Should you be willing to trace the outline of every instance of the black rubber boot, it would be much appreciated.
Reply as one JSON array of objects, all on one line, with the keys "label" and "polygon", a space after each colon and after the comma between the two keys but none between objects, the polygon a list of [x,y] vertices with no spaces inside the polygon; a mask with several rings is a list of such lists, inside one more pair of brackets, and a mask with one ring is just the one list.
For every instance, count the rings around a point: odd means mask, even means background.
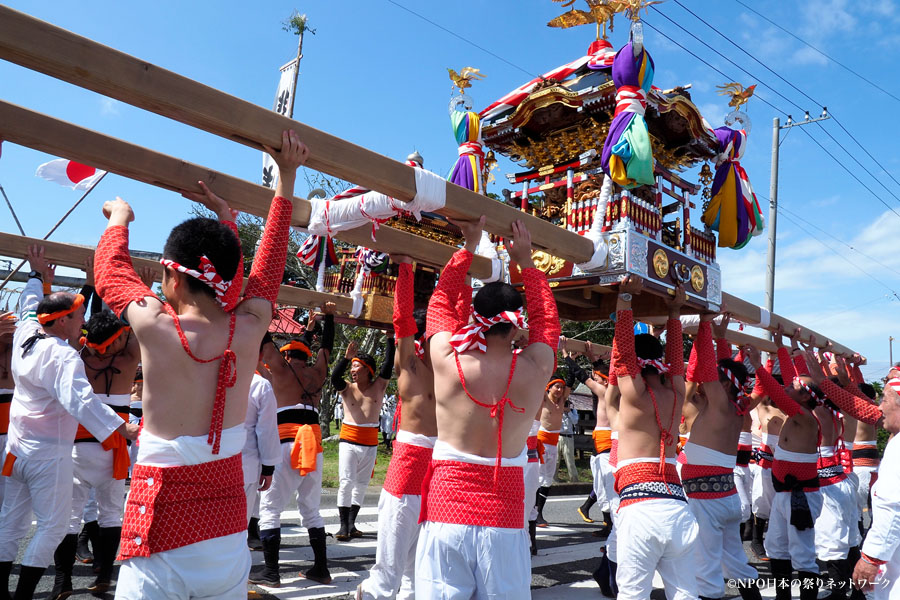
[{"label": "black rubber boot", "polygon": [[348,541],[351,539],[350,532],[350,507],[343,507],[339,506],[340,529],[335,535],[335,539],[338,541]]},{"label": "black rubber boot", "polygon": [[797,574],[800,581],[800,600],[816,600],[819,592],[819,575],[814,573],[801,571]]},{"label": "black rubber boot", "polygon": [[765,561],[769,560],[766,554],[763,541],[764,537],[764,532],[767,526],[768,520],[757,517],[754,516],[753,538],[751,542],[751,549],[759,560]]},{"label": "black rubber boot", "polygon": [[604,523],[603,527],[597,531],[592,534],[597,537],[608,538],[611,532],[613,525],[611,514],[608,510],[603,512]]},{"label": "black rubber boot", "polygon": [[94,557],[91,548],[96,549],[99,538],[99,526],[97,521],[85,522],[81,531],[78,535],[78,540],[76,552],[76,557],[78,561],[87,564],[93,563]]},{"label": "black rubber boot", "polygon": [[860,534],[860,538],[863,539],[865,538],[866,531],[864,527],[864,523],[862,518],[861,517],[858,521],[858,529]]},{"label": "black rubber boot", "polygon": [[8,591],[9,585],[9,578],[12,568],[12,561],[7,561],[5,562],[0,562],[0,600],[9,600],[10,596]]},{"label": "black rubber boot", "polygon": [[611,585],[611,579],[610,562],[604,548],[599,567],[591,574],[597,583],[603,596],[612,598],[615,597]]},{"label": "black rubber boot", "polygon": [[536,506],[538,514],[537,516],[536,523],[537,527],[548,527],[548,523],[544,518],[542,512],[548,497],[549,487],[539,487],[537,491],[536,500]]},{"label": "black rubber boot", "polygon": [[248,527],[248,547],[253,550],[262,550],[262,544],[259,535],[258,522],[259,524],[259,518],[253,517],[249,520]]},{"label": "black rubber boot", "polygon": [[353,504],[350,509],[349,524],[350,538],[356,538],[363,537],[363,533],[355,527],[355,523],[356,519],[361,507],[362,506]]},{"label": "black rubber boot", "polygon": [[707,597],[702,595],[700,595],[697,597],[701,600],[722,600],[722,598]]},{"label": "black rubber boot", "polygon": [[532,520],[528,522],[528,524],[530,543],[530,551],[532,556],[536,556],[538,552],[536,537],[536,521]]},{"label": "black rubber boot", "polygon": [[314,563],[313,567],[304,573],[300,573],[301,577],[326,585],[332,583],[332,578],[327,567],[326,536],[324,527],[308,529],[309,541],[314,554]]},{"label": "black rubber boot", "polygon": [[742,586],[737,589],[742,599],[743,600],[761,600],[761,594],[759,585]]},{"label": "black rubber boot", "polygon": [[68,597],[73,594],[72,574],[75,558],[76,547],[78,542],[78,534],[67,534],[58,546],[54,553],[54,565],[55,571],[54,586],[50,596],[50,600],[61,600]]},{"label": "black rubber boot", "polygon": [[590,508],[597,502],[596,494],[592,491],[583,504],[577,509],[578,513],[585,522],[589,523],[593,523],[594,521],[589,514]]},{"label": "black rubber boot", "polygon": [[741,523],[741,534],[740,538],[742,542],[745,541],[751,541],[753,537],[753,515],[746,521]]},{"label": "black rubber boot", "polygon": [[13,599],[16,600],[32,600],[35,589],[44,573],[46,568],[44,567],[21,566],[20,568],[18,584]]},{"label": "black rubber boot", "polygon": [[94,582],[88,589],[90,592],[97,593],[105,592],[112,588],[112,579],[114,563],[118,551],[121,534],[121,527],[105,527],[99,529],[99,544],[95,553],[95,566],[99,566],[98,576]]},{"label": "black rubber boot", "polygon": [[776,559],[770,559],[770,565],[772,576],[775,581],[775,596],[776,600],[791,600],[791,590],[790,585],[793,573],[792,565],[790,560]]},{"label": "black rubber boot", "polygon": [[281,536],[280,529],[276,529],[260,530],[260,537],[263,548],[264,560],[264,564],[263,568],[255,573],[251,572],[249,582],[255,584],[275,588],[280,587],[279,561],[279,555]]}]

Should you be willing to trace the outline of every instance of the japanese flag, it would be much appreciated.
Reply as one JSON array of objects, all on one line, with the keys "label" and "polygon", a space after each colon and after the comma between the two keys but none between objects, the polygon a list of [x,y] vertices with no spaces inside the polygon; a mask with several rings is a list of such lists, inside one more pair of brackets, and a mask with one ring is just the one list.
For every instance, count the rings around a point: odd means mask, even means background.
[{"label": "japanese flag", "polygon": [[39,166],[35,175],[76,190],[86,191],[98,181],[107,172],[85,165],[64,159],[56,159]]}]

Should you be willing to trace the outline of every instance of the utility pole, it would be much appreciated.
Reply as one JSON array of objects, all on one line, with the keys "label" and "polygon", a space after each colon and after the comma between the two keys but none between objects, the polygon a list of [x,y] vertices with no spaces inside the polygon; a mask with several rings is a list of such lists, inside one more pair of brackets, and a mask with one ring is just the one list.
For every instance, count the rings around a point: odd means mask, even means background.
[{"label": "utility pole", "polygon": [[[815,119],[811,119],[808,110],[805,114],[805,120],[798,122],[794,122],[789,114],[786,124],[782,126],[778,117],[774,118],[773,127],[771,169],[769,219],[768,230],[767,270],[766,293],[766,308],[770,313],[774,312],[774,290],[776,255],[777,206],[779,162],[780,131],[829,119],[827,112],[827,107],[823,107],[821,116]],[[775,335],[770,332],[770,339]]]},{"label": "utility pole", "polygon": [[893,357],[892,352],[892,343],[895,339],[891,336],[889,336],[889,357],[890,367],[893,367],[894,365]]}]

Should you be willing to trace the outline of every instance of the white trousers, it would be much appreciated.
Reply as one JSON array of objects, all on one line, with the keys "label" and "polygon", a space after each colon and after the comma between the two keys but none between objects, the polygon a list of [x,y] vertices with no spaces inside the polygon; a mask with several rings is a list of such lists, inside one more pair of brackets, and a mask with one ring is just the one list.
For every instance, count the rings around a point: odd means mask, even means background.
[{"label": "white trousers", "polygon": [[858,537],[858,530],[855,509],[855,491],[849,478],[833,484],[821,487],[822,505],[821,513],[815,521],[815,536],[816,556],[821,561],[839,560],[847,557],[853,541]]},{"label": "white trousers", "polygon": [[751,501],[752,511],[755,516],[761,519],[769,519],[771,511],[772,504],[775,494],[772,482],[771,468],[763,468],[758,465],[752,465],[750,468],[755,471],[752,481],[752,490]]},{"label": "white trousers", "polygon": [[377,455],[377,446],[363,446],[341,441],[339,445],[339,487],[337,497],[337,506],[363,505],[365,493],[371,478]]},{"label": "white trousers", "polygon": [[25,536],[31,525],[33,515],[37,526],[34,536],[28,544],[21,564],[25,566],[46,567],[52,563],[54,551],[66,534],[71,509],[73,480],[71,455],[53,460],[31,460],[19,458],[14,463],[11,476],[7,478],[3,507],[0,511],[0,562],[15,561],[20,540]]},{"label": "white trousers", "polygon": [[[418,522],[421,503],[421,495],[403,495],[400,499],[382,489],[378,506],[378,532],[375,564],[369,571],[369,576],[362,584],[362,597],[366,600],[385,600],[394,598],[415,597],[414,583],[415,579],[416,549],[419,536],[419,526]],[[404,593],[397,595],[401,588]]]},{"label": "white trousers", "polygon": [[82,518],[92,491],[97,507],[97,520],[100,527],[118,527],[122,525],[125,497],[125,480],[113,480],[113,462],[112,451],[105,451],[99,443],[91,442],[74,443],[73,455],[73,493],[68,533],[79,533],[81,526]]},{"label": "white trousers", "polygon": [[607,493],[607,480],[614,480],[614,474],[609,464],[610,452],[604,452],[592,456],[590,463],[593,479],[593,490],[597,498],[597,504],[600,508],[602,512],[610,512],[610,499]]},{"label": "white trousers", "polygon": [[531,597],[531,568],[528,533],[523,529],[500,528],[433,522],[425,522],[420,531],[416,557],[416,600],[467,600],[472,599],[509,600],[525,600]]},{"label": "white trousers", "polygon": [[115,598],[127,600],[201,599],[243,600],[247,595],[247,584],[251,563],[250,553],[247,547],[246,531],[224,536],[153,554],[148,557],[135,557],[123,562],[119,573]]},{"label": "white trousers", "polygon": [[541,466],[539,462],[529,462],[523,469],[524,484],[525,526],[528,527],[528,521],[537,520],[537,515],[536,498],[537,490],[540,486],[540,468]]},{"label": "white trousers", "polygon": [[750,519],[752,511],[752,496],[753,474],[748,466],[734,466],[734,480],[740,504],[740,521],[744,522]]},{"label": "white trousers", "polygon": [[570,482],[579,481],[577,467],[575,463],[574,446],[574,437],[567,437],[560,434],[558,450],[564,458]]},{"label": "white trousers", "polygon": [[711,598],[723,598],[725,594],[724,578],[748,580],[756,579],[758,575],[757,570],[750,566],[740,536],[740,522],[742,503],[737,494],[726,497],[714,499],[697,499],[689,498],[688,504],[697,521],[699,529],[697,541],[694,545],[698,592],[699,595]]},{"label": "white trousers", "polygon": [[281,463],[275,466],[272,483],[269,489],[260,494],[259,514],[260,518],[258,526],[259,530],[278,529],[281,523],[281,514],[290,501],[292,495],[296,494],[298,508],[301,518],[301,527],[310,528],[324,527],[324,521],[320,513],[320,503],[322,483],[323,453],[317,455],[316,471],[308,473],[304,476],[290,466],[292,442],[286,442],[281,444],[283,454]]},{"label": "white trousers", "polygon": [[[0,437],[0,467],[5,463],[7,453],[6,448],[8,434],[2,434]],[[7,478],[0,476],[0,506],[2,506]]]},{"label": "white trousers", "polygon": [[[820,572],[816,563],[815,532],[815,527],[810,528],[800,531],[790,524],[791,510],[791,492],[777,492],[773,500],[769,520],[768,531],[764,540],[764,547],[767,555],[770,559],[791,560],[793,569],[813,573]],[[817,520],[822,511],[823,501],[821,490],[805,493],[813,520]]]},{"label": "white trousers", "polygon": [[543,457],[544,463],[540,465],[539,487],[550,487],[553,483],[558,464],[558,446],[546,444],[543,446],[544,452]]},{"label": "white trousers", "polygon": [[618,600],[647,600],[651,595],[654,571],[658,571],[664,583],[667,600],[683,600],[698,598],[694,547],[698,534],[697,521],[684,501],[665,499],[650,499],[619,507],[616,525],[618,532],[617,562],[618,566],[616,581],[619,589]]},{"label": "white trousers", "polygon": [[868,506],[871,488],[872,474],[877,473],[878,467],[862,466],[854,466],[853,472],[857,475],[859,483],[857,490],[857,504],[861,515]]}]

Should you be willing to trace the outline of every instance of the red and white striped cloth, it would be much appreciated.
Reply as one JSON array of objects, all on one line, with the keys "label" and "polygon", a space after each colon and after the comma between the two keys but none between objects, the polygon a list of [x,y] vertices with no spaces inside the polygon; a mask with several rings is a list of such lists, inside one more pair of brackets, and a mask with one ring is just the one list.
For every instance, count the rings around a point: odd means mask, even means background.
[{"label": "red and white striped cloth", "polygon": [[215,293],[217,303],[224,308],[226,307],[226,302],[224,298],[231,284],[231,281],[225,281],[217,272],[215,267],[204,254],[200,259],[200,265],[202,272],[194,269],[188,268],[170,259],[160,259],[161,264],[172,268],[180,272],[195,278],[212,289]]},{"label": "red and white striped cloth", "polygon": [[451,336],[450,343],[457,353],[463,353],[473,347],[482,352],[486,352],[486,343],[484,333],[496,324],[507,322],[520,329],[527,329],[527,324],[521,309],[514,311],[504,311],[493,317],[487,318],[473,311],[474,322],[461,328]]}]

